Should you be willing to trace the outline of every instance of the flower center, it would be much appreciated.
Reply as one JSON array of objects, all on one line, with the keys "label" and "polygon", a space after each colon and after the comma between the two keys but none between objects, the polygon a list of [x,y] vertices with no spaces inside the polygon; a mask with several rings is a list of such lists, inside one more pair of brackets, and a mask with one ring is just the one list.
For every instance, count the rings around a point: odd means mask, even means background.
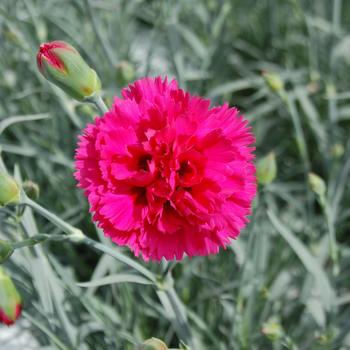
[{"label": "flower center", "polygon": [[183,161],[180,163],[180,167],[178,171],[179,176],[182,177],[189,173],[190,173],[194,170],[193,169],[189,163],[189,161]]},{"label": "flower center", "polygon": [[149,171],[149,161],[153,160],[152,159],[152,156],[148,154],[141,156],[138,161],[138,166],[139,170]]}]

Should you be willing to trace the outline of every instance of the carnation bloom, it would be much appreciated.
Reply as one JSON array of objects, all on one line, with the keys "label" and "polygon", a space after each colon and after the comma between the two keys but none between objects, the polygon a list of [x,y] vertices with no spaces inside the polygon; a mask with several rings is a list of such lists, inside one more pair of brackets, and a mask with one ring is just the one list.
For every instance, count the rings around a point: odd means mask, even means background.
[{"label": "carnation bloom", "polygon": [[227,104],[210,109],[210,101],[197,96],[193,96],[179,88],[175,80],[169,82],[158,77],[142,79],[122,90],[122,98],[116,98],[110,111],[87,126],[80,139],[76,155],[76,178],[88,197],[94,220],[116,244],[129,246],[137,257],[140,253],[145,260],[182,259],[185,254],[189,256],[214,254],[239,235],[240,231],[247,223],[256,189],[255,170],[252,151],[254,139],[247,121],[241,116],[236,108],[229,108]]}]

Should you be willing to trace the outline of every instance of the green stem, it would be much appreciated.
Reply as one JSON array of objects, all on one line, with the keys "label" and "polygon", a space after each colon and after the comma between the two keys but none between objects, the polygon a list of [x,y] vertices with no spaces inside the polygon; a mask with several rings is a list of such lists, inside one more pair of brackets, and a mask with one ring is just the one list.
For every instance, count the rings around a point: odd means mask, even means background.
[{"label": "green stem", "polygon": [[163,279],[167,277],[168,274],[171,274],[172,271],[178,263],[177,261],[169,261],[171,262],[167,262],[167,264],[164,269],[162,275],[162,277]]},{"label": "green stem", "polygon": [[304,163],[305,172],[307,175],[310,170],[310,164],[305,137],[300,120],[295,104],[295,103],[287,93],[283,92],[281,95],[282,99],[285,104],[292,119],[292,121],[295,131],[297,142],[297,146],[302,159]]},{"label": "green stem", "polygon": [[[47,219],[59,228],[68,235],[66,238],[73,242],[78,243],[83,243],[93,248],[109,255],[127,265],[128,265],[136,270],[153,282],[156,282],[156,278],[153,273],[149,271],[140,264],[125,256],[114,249],[100,243],[84,235],[81,230],[67,223],[54,214],[42,207],[38,204],[27,197],[25,197],[24,203],[30,206],[34,210]],[[54,235],[54,239],[56,239],[58,235]]]},{"label": "green stem", "polygon": [[7,173],[7,170],[4,163],[2,159],[2,150],[0,146],[0,171],[2,171],[6,173]]},{"label": "green stem", "polygon": [[47,219],[62,230],[65,233],[69,235],[73,235],[75,237],[84,237],[82,231],[78,229],[61,219],[56,215],[47,210],[26,196],[25,196],[24,200],[24,204],[25,204],[29,206],[34,210]]},{"label": "green stem", "polygon": [[37,244],[40,244],[46,241],[61,241],[67,239],[67,236],[62,235],[58,234],[57,235],[41,234],[37,234],[28,239],[23,240],[18,242],[13,242],[12,245],[14,249],[19,249],[25,247],[31,247]]},{"label": "green stem", "polygon": [[155,283],[156,283],[156,279],[155,275],[140,264],[139,263],[124,255],[119,252],[115,249],[89,238],[89,237],[85,236],[84,237],[79,243],[83,243],[99,251],[107,254],[125,264],[131,267],[139,272],[151,281]]},{"label": "green stem", "polygon": [[109,111],[107,106],[100,95],[98,94],[96,94],[92,96],[87,100],[92,103],[93,103],[102,114],[103,114]]},{"label": "green stem", "polygon": [[173,325],[178,337],[188,344],[191,349],[197,349],[200,347],[195,344],[195,340],[193,337],[191,329],[187,319],[187,315],[183,304],[175,291],[174,287],[168,287],[162,290],[158,288],[157,293],[158,297],[166,312],[169,320]]},{"label": "green stem", "polygon": [[[280,96],[285,104],[289,113],[290,114],[295,132],[298,150],[300,154],[301,159],[303,162],[305,183],[309,182],[308,181],[308,175],[311,169],[310,164],[309,154],[305,137],[299,115],[294,100],[290,97],[286,91],[281,91]],[[308,186],[306,188],[306,195],[307,199],[306,203],[307,207],[307,215],[310,222],[312,208],[311,207],[312,197],[311,192]]]},{"label": "green stem", "polygon": [[328,202],[324,197],[323,201],[321,198],[320,203],[322,208],[325,216],[328,229],[329,239],[329,252],[331,260],[333,264],[333,275],[338,275],[339,271],[339,263],[338,248],[336,239],[336,235],[334,222],[330,207],[329,206]]}]

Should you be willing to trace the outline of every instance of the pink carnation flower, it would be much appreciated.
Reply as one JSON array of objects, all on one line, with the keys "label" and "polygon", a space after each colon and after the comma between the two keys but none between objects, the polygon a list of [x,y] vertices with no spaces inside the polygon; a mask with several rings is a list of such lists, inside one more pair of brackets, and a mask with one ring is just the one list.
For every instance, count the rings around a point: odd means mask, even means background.
[{"label": "pink carnation flower", "polygon": [[145,260],[182,259],[185,253],[189,256],[214,254],[239,235],[240,231],[247,223],[256,189],[253,147],[254,138],[246,121],[235,108],[229,108],[227,104],[219,107],[210,108],[210,101],[181,90],[175,80],[169,82],[158,77],[140,79],[122,91],[122,98],[115,98],[112,109],[87,126],[80,140],[76,155],[76,178],[88,197],[94,220],[116,244],[129,246],[137,257],[141,253]]}]

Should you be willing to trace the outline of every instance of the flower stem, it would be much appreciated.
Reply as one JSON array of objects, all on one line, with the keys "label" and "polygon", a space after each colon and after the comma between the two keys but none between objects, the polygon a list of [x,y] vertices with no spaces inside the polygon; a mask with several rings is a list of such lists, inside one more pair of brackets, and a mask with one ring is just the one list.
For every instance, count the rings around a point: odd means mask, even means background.
[{"label": "flower stem", "polygon": [[172,274],[171,273],[174,268],[178,263],[177,261],[170,261],[169,263],[168,261],[163,270],[162,277],[163,279],[167,277],[168,274]]},{"label": "flower stem", "polygon": [[68,238],[68,236],[66,236],[59,234],[54,235],[44,234],[37,234],[27,239],[17,242],[12,242],[12,245],[14,249],[18,249],[26,247],[31,247],[37,244],[44,243],[42,242],[49,241],[62,241]]},{"label": "flower stem", "polygon": [[329,255],[331,259],[333,266],[333,275],[336,276],[339,274],[339,255],[335,229],[334,221],[330,206],[329,205],[328,200],[325,198],[320,198],[319,202],[321,206],[324,213],[328,229],[329,241]]},{"label": "flower stem", "polygon": [[84,238],[78,243],[83,243],[97,250],[107,254],[119,261],[131,267],[136,270],[147,278],[151,281],[155,283],[156,283],[156,279],[155,275],[140,264],[137,262],[117,251],[117,250],[107,246],[90,238],[86,236],[84,236]]},{"label": "flower stem", "polygon": [[24,204],[25,204],[29,206],[34,210],[47,219],[62,230],[65,233],[69,235],[73,235],[75,237],[84,237],[82,231],[66,222],[57,216],[41,206],[26,196],[25,196],[24,200]]},{"label": "flower stem", "polygon": [[[149,271],[144,267],[140,264],[125,256],[116,250],[100,243],[84,235],[81,230],[67,223],[54,214],[49,211],[27,197],[24,198],[24,203],[30,206],[34,210],[65,232],[69,236],[61,236],[75,243],[83,243],[93,248],[109,255],[127,265],[128,265],[136,270],[153,282],[156,282],[156,278],[154,274]],[[53,239],[59,239],[56,234]],[[42,235],[41,238],[45,238]]]},{"label": "flower stem", "polygon": [[107,106],[100,95],[99,94],[95,94],[89,98],[88,101],[94,104],[101,113],[103,114],[109,111]]}]

